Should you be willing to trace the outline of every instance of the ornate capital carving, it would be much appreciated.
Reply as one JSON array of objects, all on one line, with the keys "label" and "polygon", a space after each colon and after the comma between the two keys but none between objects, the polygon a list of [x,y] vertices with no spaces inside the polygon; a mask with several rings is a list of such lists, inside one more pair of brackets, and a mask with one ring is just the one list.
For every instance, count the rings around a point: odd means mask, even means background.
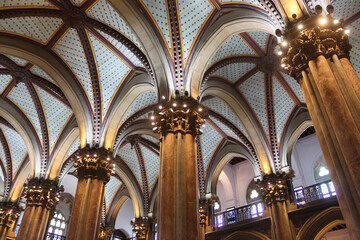
[{"label": "ornate capital carving", "polygon": [[133,231],[136,235],[136,239],[139,240],[145,240],[147,235],[150,230],[151,224],[153,219],[149,217],[138,217],[140,218],[135,218],[135,219],[131,221],[132,229]]},{"label": "ornate capital carving", "polygon": [[29,180],[25,186],[24,197],[26,198],[28,206],[41,206],[46,208],[52,211],[55,207],[58,202],[60,197],[60,193],[64,191],[63,186],[58,186],[58,182],[53,180],[46,179],[40,178],[34,178]]},{"label": "ornate capital carving", "polygon": [[199,135],[202,133],[201,126],[205,124],[204,118],[206,118],[207,114],[206,108],[198,103],[199,102],[190,97],[185,96],[183,97],[179,97],[170,100],[166,102],[162,102],[155,107],[154,114],[155,115],[150,118],[155,121],[151,124],[155,125],[154,132],[163,134],[180,132],[183,134],[188,134]]},{"label": "ornate capital carving", "polygon": [[111,237],[113,230],[111,227],[101,225],[100,230],[99,236],[99,240],[107,240]]},{"label": "ornate capital carving", "polygon": [[[308,62],[315,59],[319,56],[322,55],[328,58],[335,54],[340,58],[344,57],[349,58],[349,54],[352,47],[346,32],[342,27],[341,21],[332,18],[330,14],[326,16],[321,16],[320,14],[322,10],[319,7],[318,15],[310,17],[302,21],[299,21],[283,35],[284,41],[280,44],[281,52],[285,54],[282,60],[282,67],[288,70],[291,76],[298,80],[301,78],[301,72],[308,68]],[[280,37],[282,35],[278,32]]]},{"label": "ornate capital carving", "polygon": [[281,173],[264,175],[262,181],[258,180],[256,184],[260,187],[263,198],[265,204],[271,206],[274,202],[278,202],[285,201],[289,198],[288,185],[288,181],[290,181],[293,177],[294,175],[292,170],[288,173],[283,172]]},{"label": "ornate capital carving", "polygon": [[6,227],[11,228],[15,224],[19,217],[22,210],[16,203],[8,202],[4,202],[0,203],[0,225]]},{"label": "ornate capital carving", "polygon": [[111,176],[115,174],[115,165],[113,159],[114,159],[111,151],[104,148],[90,148],[88,145],[84,148],[80,149],[76,158],[74,165],[76,169],[76,176],[80,179],[88,178],[95,179],[99,179],[107,183],[110,179]]},{"label": "ornate capital carving", "polygon": [[208,213],[209,203],[206,199],[205,201],[200,201],[199,212],[199,217],[200,225],[204,225],[206,224],[206,220],[208,216]]}]

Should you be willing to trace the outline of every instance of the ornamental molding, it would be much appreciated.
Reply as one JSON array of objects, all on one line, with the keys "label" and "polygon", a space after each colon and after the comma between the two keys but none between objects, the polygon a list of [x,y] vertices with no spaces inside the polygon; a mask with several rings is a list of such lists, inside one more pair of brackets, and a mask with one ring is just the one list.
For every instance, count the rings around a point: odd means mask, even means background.
[{"label": "ornamental molding", "polygon": [[182,134],[191,134],[195,136],[203,133],[201,127],[205,124],[205,120],[204,120],[207,116],[207,109],[196,100],[188,96],[178,96],[174,99],[170,99],[169,101],[164,101],[155,106],[154,115],[150,117],[153,120],[152,125],[154,125],[153,131],[160,134],[165,135],[169,133],[176,133],[180,132]]},{"label": "ornamental molding", "polygon": [[106,184],[110,179],[110,177],[115,174],[115,167],[113,155],[111,151],[104,148],[97,147],[91,148],[87,145],[86,147],[79,150],[77,154],[76,159],[74,163],[74,167],[76,168],[75,172],[75,176],[79,179],[98,179],[104,181]]},{"label": "ornamental molding", "polygon": [[138,217],[131,221],[132,229],[133,231],[136,235],[136,239],[139,240],[145,240],[148,233],[151,229],[150,230],[152,222],[153,224],[154,219],[149,217]]},{"label": "ornamental molding", "polygon": [[271,206],[273,203],[278,202],[283,202],[289,199],[289,193],[288,184],[294,176],[294,172],[293,171],[289,171],[289,173],[281,172],[283,173],[279,173],[273,174],[275,173],[264,175],[262,181],[258,180],[256,184],[259,188],[260,187],[263,199],[266,205]]},{"label": "ornamental molding", "polygon": [[285,33],[283,35],[279,29],[276,34],[284,39],[280,44],[281,51],[277,52],[280,56],[284,52],[284,57],[282,59],[282,67],[288,70],[291,76],[299,81],[302,75],[302,71],[306,71],[311,60],[315,60],[319,55],[328,58],[336,54],[339,58],[349,58],[350,51],[352,46],[349,42],[349,38],[345,30],[342,26],[342,21],[336,19],[331,16],[331,14],[334,10],[330,4],[327,8],[329,14],[325,16],[321,15],[322,9],[320,6],[316,6],[317,16],[312,16],[302,21],[295,21],[292,28],[291,28]]},{"label": "ornamental molding", "polygon": [[16,203],[10,202],[4,202],[0,203],[0,226],[3,226],[9,228],[13,227],[14,225],[17,221],[19,217],[22,210]]},{"label": "ornamental molding", "polygon": [[46,208],[51,211],[53,211],[60,198],[60,193],[64,191],[63,186],[58,186],[58,181],[41,178],[34,178],[29,180],[27,184],[25,184],[25,188],[24,195],[27,201],[27,206],[40,206]]}]

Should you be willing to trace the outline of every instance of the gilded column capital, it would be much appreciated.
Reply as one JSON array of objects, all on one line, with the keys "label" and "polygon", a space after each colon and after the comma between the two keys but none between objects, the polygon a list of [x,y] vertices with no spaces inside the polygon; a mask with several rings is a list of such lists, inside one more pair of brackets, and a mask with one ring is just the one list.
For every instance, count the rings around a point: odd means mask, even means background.
[{"label": "gilded column capital", "polygon": [[270,206],[275,202],[280,202],[285,201],[289,199],[289,195],[288,182],[292,179],[294,175],[293,171],[288,172],[290,173],[281,172],[283,173],[270,174],[264,175],[262,181],[258,180],[256,184],[260,187],[263,199],[266,205]]},{"label": "gilded column capital", "polygon": [[95,179],[99,179],[107,183],[110,179],[111,176],[115,174],[115,167],[113,155],[111,151],[104,148],[95,147],[93,148],[87,147],[80,149],[78,153],[75,161],[74,166],[76,169],[75,175],[80,179],[88,178]]},{"label": "gilded column capital", "polygon": [[[307,19],[299,21],[295,20],[291,27],[283,35],[280,30],[277,30],[277,35],[283,39],[280,45],[281,50],[277,52],[281,56],[283,56],[281,65],[284,69],[288,70],[291,76],[298,80],[301,78],[301,72],[308,68],[309,61],[316,59],[318,56],[322,55],[328,58],[335,54],[340,58],[349,58],[350,51],[352,47],[348,37],[347,32],[342,25],[342,21],[334,18],[329,14],[325,16],[321,15],[322,9],[320,6],[316,6],[317,15],[308,17]],[[333,13],[333,8],[330,4],[327,8],[329,13]]]},{"label": "gilded column capital", "polygon": [[106,226],[102,225],[100,227],[99,240],[107,240],[111,237],[113,230],[114,229],[110,227],[105,225]]},{"label": "gilded column capital", "polygon": [[63,186],[58,186],[58,181],[40,178],[34,178],[29,180],[27,184],[25,184],[24,197],[26,198],[28,206],[41,206],[46,208],[53,211],[55,207],[58,202],[60,197],[60,193],[64,191]]},{"label": "gilded column capital", "polygon": [[22,210],[16,203],[8,202],[1,202],[0,205],[0,226],[3,226],[9,228],[13,226],[16,222],[18,219]]},{"label": "gilded column capital", "polygon": [[199,220],[201,225],[205,225],[206,224],[206,220],[208,215],[208,209],[210,204],[208,200],[203,200],[202,202],[200,199],[199,210]]},{"label": "gilded column capital", "polygon": [[151,224],[153,220],[152,218],[148,217],[138,217],[131,221],[132,229],[133,231],[136,235],[136,239],[139,240],[145,240],[147,235],[150,230]]},{"label": "gilded column capital", "polygon": [[164,135],[168,133],[175,133],[179,132],[183,134],[187,134],[198,135],[202,134],[201,127],[204,125],[207,114],[206,108],[200,104],[194,99],[188,96],[178,96],[174,99],[170,99],[169,101],[159,103],[154,110],[154,115],[150,118],[154,121],[151,123],[155,126],[152,130],[156,133],[160,133]]}]

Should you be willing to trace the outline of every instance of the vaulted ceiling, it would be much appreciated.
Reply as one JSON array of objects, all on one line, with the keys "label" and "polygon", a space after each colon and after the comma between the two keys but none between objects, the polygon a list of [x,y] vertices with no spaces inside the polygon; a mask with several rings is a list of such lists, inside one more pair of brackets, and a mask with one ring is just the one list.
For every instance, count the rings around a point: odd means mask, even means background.
[{"label": "vaulted ceiling", "polygon": [[[20,194],[24,180],[31,175],[61,179],[73,170],[71,157],[81,144],[99,145],[112,148],[116,156],[117,174],[107,185],[105,207],[110,212],[126,187],[141,212],[150,212],[156,194],[159,165],[159,145],[158,136],[152,132],[150,117],[153,105],[163,98],[168,99],[178,90],[182,95],[186,90],[210,109],[202,135],[197,138],[199,180],[200,194],[205,195],[209,190],[212,178],[216,177],[216,167],[230,161],[228,155],[246,158],[252,163],[256,175],[260,176],[262,172],[279,170],[288,165],[286,155],[289,138],[301,127],[303,122],[310,121],[300,86],[279,65],[277,54],[277,39],[273,34],[276,28],[285,30],[284,14],[278,9],[278,2],[259,0],[232,1],[228,0],[138,0],[130,1],[108,0],[5,0],[0,3],[0,154],[4,194],[3,198],[16,199]],[[350,39],[353,45],[351,62],[360,74],[360,1],[333,1],[336,17],[345,19],[345,25],[351,30]],[[310,11],[323,1],[306,1]]]}]

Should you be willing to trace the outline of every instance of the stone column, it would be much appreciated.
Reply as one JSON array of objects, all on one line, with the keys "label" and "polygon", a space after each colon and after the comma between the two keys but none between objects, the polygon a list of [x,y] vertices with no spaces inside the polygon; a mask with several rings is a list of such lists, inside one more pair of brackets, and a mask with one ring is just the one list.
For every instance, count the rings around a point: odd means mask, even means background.
[{"label": "stone column", "polygon": [[3,202],[1,203],[0,204],[0,240],[6,240],[8,236],[9,237],[14,238],[15,236],[15,230],[19,216],[20,216],[21,210],[19,206],[15,203],[11,202]]},{"label": "stone column", "polygon": [[57,181],[47,179],[39,178],[41,179],[35,178],[29,180],[25,187],[24,195],[27,201],[25,210],[19,231],[17,237],[20,240],[24,240],[43,239],[46,233],[47,228],[49,220],[51,219],[55,210],[56,205],[59,200],[60,194],[63,190],[63,186],[59,187]]},{"label": "stone column", "polygon": [[205,235],[208,230],[210,225],[210,221],[213,216],[212,212],[213,210],[211,207],[210,199],[202,199],[201,201],[200,199],[199,213],[200,231],[200,240],[205,240]]},{"label": "stone column", "polygon": [[262,194],[265,205],[269,208],[270,216],[271,220],[272,232],[275,240],[291,240],[295,239],[295,234],[292,230],[288,214],[289,195],[288,184],[291,180],[293,176],[293,172],[287,173],[289,174],[281,173],[265,175],[262,180],[257,182],[257,184],[261,189]]},{"label": "stone column", "polygon": [[72,240],[74,239],[79,240],[87,239],[88,240],[98,239],[100,231],[101,214],[104,198],[105,185],[110,180],[110,176],[114,174],[114,166],[112,152],[103,148],[91,148],[87,146],[80,150],[74,165],[76,169],[76,175],[78,179],[78,182],[72,211],[67,239]]},{"label": "stone column", "polygon": [[138,217],[140,218],[135,218],[135,219],[131,221],[132,229],[136,236],[135,235],[135,240],[147,240],[151,239],[151,235],[152,233],[151,229],[152,225],[152,219],[148,217]]},{"label": "stone column", "polygon": [[[302,23],[304,27],[302,31],[298,31],[294,28],[283,36],[289,42],[288,47],[282,47],[287,56],[283,58],[283,66],[288,69],[291,75],[298,80],[301,86],[310,115],[313,121],[326,162],[336,189],[340,206],[352,239],[360,239],[360,192],[360,89],[360,82],[349,60],[349,53],[351,49],[347,34],[340,24],[330,16],[334,9],[330,6],[328,10],[329,16],[313,16]],[[321,18],[326,19],[327,24],[317,26]],[[321,8],[317,7],[317,13],[321,14]]]},{"label": "stone column", "polygon": [[177,97],[161,104],[156,107],[154,123],[155,126],[154,131],[160,134],[160,162],[159,185],[159,196],[158,225],[159,239],[165,240],[199,239],[198,192],[198,182],[196,156],[195,137],[202,133],[200,128],[204,123],[204,107],[200,106],[197,101],[189,97]]}]

